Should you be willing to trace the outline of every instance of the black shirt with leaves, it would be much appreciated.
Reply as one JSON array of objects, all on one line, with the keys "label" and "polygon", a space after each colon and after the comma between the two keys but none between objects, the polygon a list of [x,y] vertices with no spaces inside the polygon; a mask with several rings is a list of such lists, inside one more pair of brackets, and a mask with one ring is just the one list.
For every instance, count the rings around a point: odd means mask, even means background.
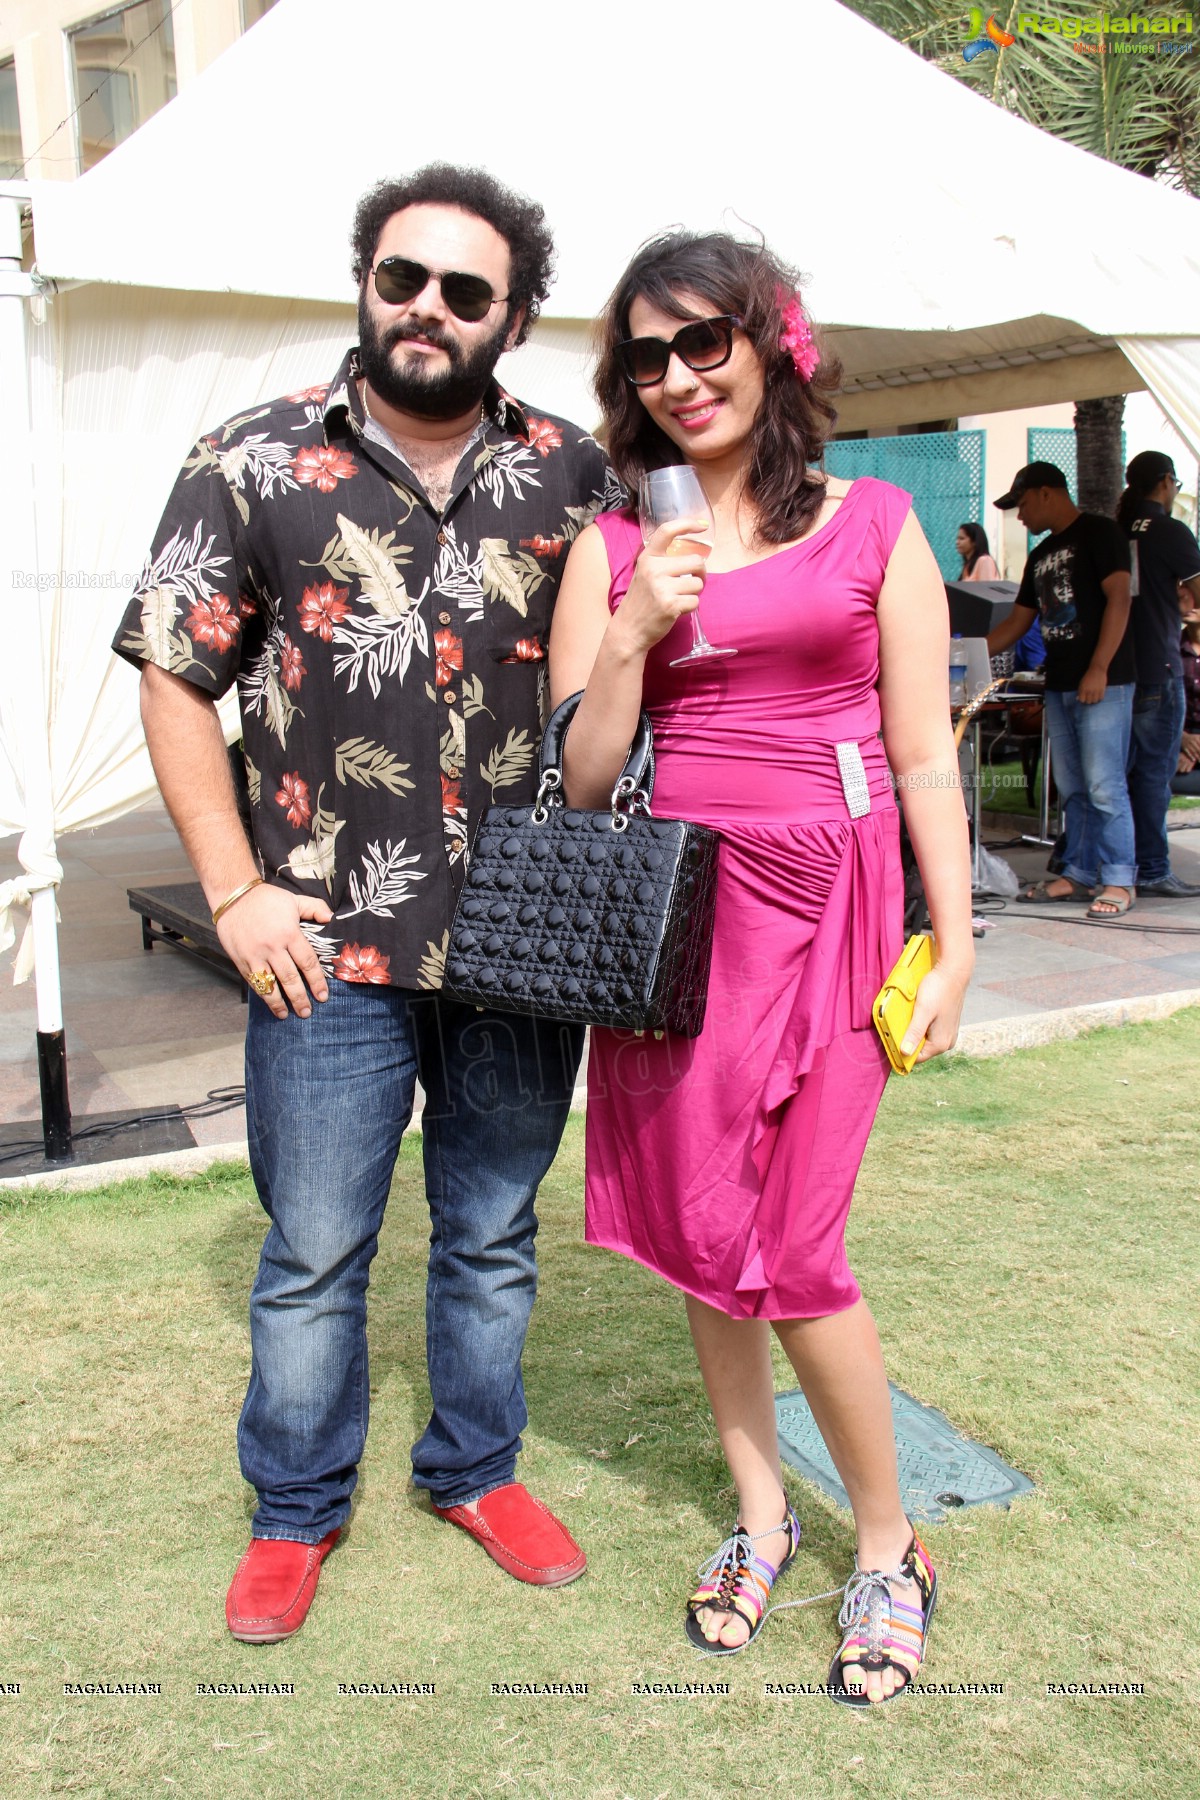
[{"label": "black shirt with leaves", "polygon": [[488,805],[530,801],[545,697],[545,660],[550,622],[568,546],[598,511],[622,504],[622,493],[597,442],[569,421],[533,413],[492,384],[480,430],[462,455],[444,511],[436,511],[404,459],[365,435],[356,352],[349,352],[333,382],[257,407],[200,439],[176,482],[113,648],[133,663],[153,663],[219,697],[237,679],[256,850],[267,878],[298,893],[326,897],[336,916],[326,927],[306,927],[327,974],[343,980],[430,989],[440,986],[446,941],[473,830]]}]

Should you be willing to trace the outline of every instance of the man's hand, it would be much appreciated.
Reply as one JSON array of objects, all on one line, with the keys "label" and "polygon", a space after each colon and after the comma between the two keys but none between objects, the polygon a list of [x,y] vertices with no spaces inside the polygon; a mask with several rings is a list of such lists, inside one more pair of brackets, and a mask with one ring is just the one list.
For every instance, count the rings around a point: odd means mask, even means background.
[{"label": "man's hand", "polygon": [[1177,768],[1177,773],[1182,774],[1190,773],[1200,762],[1200,735],[1184,731],[1182,738]]},{"label": "man's hand", "polygon": [[1079,703],[1088,705],[1098,703],[1104,699],[1108,683],[1106,670],[1089,667],[1080,683],[1077,693]]},{"label": "man's hand", "polygon": [[328,987],[316,954],[300,927],[301,919],[326,924],[334,915],[324,900],[297,896],[282,888],[265,883],[251,889],[223,915],[216,929],[223,947],[243,977],[266,971],[275,974],[277,985],[269,995],[261,996],[278,1019],[288,1017],[288,1001],[298,1017],[309,1017],[312,1011],[308,991],[320,1003],[327,999]]}]

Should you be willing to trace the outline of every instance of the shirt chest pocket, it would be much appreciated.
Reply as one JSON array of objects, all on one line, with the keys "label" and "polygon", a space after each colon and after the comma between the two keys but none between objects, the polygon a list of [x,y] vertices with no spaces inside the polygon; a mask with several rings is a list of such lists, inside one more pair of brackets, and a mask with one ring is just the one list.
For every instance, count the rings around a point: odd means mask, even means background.
[{"label": "shirt chest pocket", "polygon": [[485,607],[483,638],[489,660],[501,663],[539,662],[546,659],[552,610],[558,586],[557,573],[551,574],[546,565],[562,540],[550,540],[532,533],[528,540],[483,539],[480,548],[480,571]]}]

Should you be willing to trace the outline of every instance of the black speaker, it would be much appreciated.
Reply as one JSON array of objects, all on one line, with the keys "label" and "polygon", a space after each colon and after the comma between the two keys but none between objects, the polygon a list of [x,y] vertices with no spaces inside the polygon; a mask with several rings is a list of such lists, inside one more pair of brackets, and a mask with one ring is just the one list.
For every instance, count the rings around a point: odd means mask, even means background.
[{"label": "black speaker", "polygon": [[964,637],[985,637],[1011,613],[1019,584],[1012,581],[958,581],[945,582],[949,609],[951,634],[958,634]]}]

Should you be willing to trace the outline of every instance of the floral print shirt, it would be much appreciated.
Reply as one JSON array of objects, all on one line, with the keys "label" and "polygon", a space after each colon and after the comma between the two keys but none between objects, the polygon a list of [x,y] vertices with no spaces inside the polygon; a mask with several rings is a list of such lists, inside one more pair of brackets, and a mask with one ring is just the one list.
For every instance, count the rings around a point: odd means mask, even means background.
[{"label": "floral print shirt", "polygon": [[483,427],[458,462],[448,505],[439,514],[403,458],[365,437],[356,351],[349,352],[333,381],[255,408],[202,437],[181,470],[113,647],[134,664],[151,662],[219,697],[237,680],[255,846],[267,878],[297,893],[326,897],[336,916],[326,926],[305,926],[327,974],[343,980],[435,990],[441,984],[446,943],[473,830],[488,805],[531,802],[546,689],[545,662],[550,621],[568,545],[594,515],[624,498],[599,444],[573,424],[528,410],[493,383],[485,400]]}]

